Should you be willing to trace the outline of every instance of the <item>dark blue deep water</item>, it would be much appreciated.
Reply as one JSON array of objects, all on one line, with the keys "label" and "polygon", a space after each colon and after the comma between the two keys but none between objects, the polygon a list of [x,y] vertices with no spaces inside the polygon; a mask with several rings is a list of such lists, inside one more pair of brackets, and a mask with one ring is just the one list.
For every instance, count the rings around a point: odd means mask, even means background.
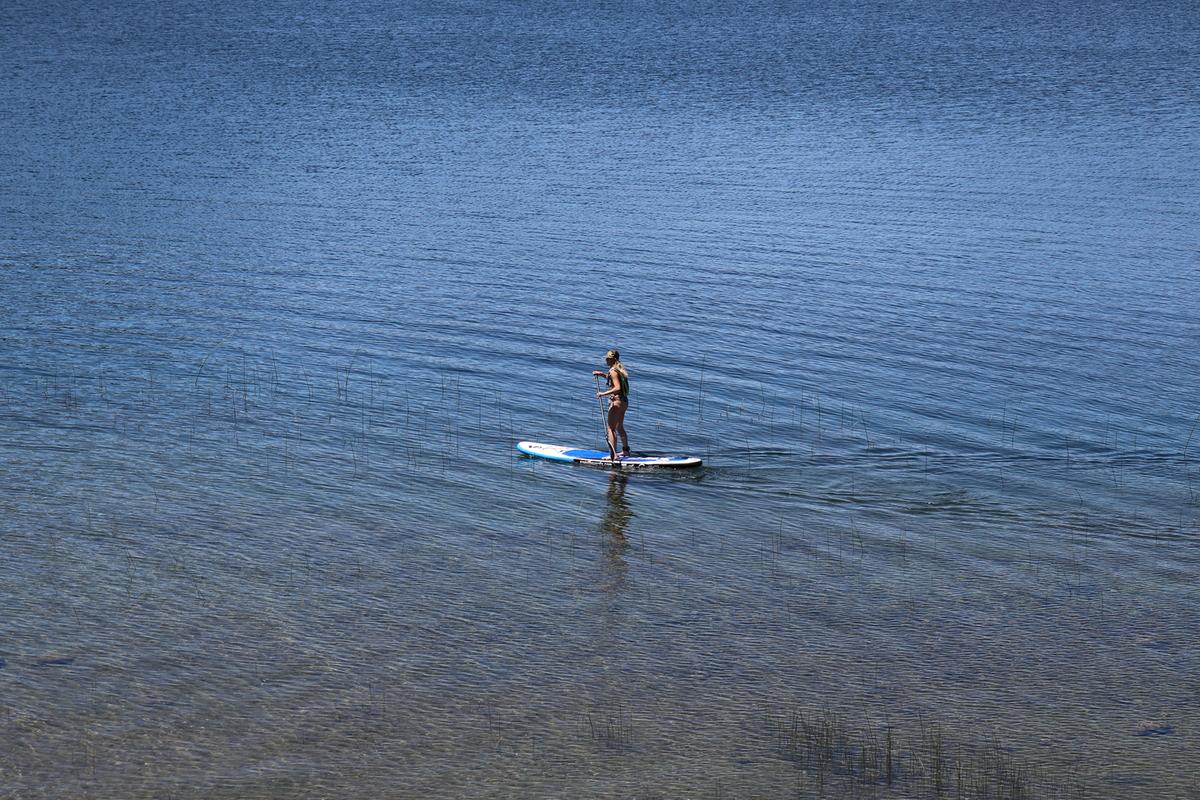
[{"label": "dark blue deep water", "polygon": [[[960,764],[989,748],[1073,796],[1195,798],[1200,784],[1200,402],[1200,91],[1200,11],[1194,3],[770,2],[8,2],[0,8],[0,796],[125,798],[664,797],[927,796],[915,755],[895,787],[801,753],[795,720],[836,719],[845,730],[891,729],[913,754],[937,731]],[[635,447],[704,455],[697,474],[623,476],[518,458],[517,439],[599,446],[599,414],[590,371],[619,346],[635,387],[627,424]]]}]

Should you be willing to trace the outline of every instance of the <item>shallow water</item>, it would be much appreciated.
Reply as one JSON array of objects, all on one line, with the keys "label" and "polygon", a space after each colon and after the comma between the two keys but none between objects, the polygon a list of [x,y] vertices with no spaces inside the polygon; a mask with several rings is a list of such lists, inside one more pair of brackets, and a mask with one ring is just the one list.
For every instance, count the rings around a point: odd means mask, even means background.
[{"label": "shallow water", "polygon": [[[958,754],[993,743],[1049,780],[1105,797],[1196,797],[1200,447],[1197,404],[1197,10],[1186,3],[1099,7],[828,3],[798,9],[768,4],[325,5],[10,5],[0,18],[0,323],[0,739],[0,794],[145,797],[773,796],[823,792],[780,745],[779,723],[797,710],[832,709],[853,726],[940,724]],[[599,414],[589,373],[608,347],[620,346],[635,385],[628,425],[635,447],[704,455],[698,474],[620,476],[518,458],[517,439],[599,445]]]}]

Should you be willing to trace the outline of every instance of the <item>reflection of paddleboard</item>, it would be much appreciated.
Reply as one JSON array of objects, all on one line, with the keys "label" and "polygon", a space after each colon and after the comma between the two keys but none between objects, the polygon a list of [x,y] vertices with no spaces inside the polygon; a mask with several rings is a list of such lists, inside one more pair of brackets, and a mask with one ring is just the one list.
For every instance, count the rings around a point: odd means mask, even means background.
[{"label": "reflection of paddleboard", "polygon": [[619,458],[615,463],[611,461],[607,450],[596,450],[523,441],[517,444],[517,449],[524,454],[551,460],[625,469],[656,468],[679,468],[698,467],[702,465],[702,460],[696,457],[651,455],[638,453]]}]

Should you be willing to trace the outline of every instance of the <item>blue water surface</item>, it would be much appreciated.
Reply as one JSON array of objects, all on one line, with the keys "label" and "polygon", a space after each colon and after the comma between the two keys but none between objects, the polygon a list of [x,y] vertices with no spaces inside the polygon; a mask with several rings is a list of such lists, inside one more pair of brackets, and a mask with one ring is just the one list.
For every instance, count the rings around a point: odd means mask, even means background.
[{"label": "blue water surface", "polygon": [[[1098,797],[1185,797],[1195,787],[1200,471],[1198,246],[1200,14],[1192,3],[679,3],[15,2],[0,11],[0,735],[0,796],[245,797],[795,796],[811,779],[780,744],[777,722],[802,709],[834,709],[856,725],[936,720],[962,754],[996,741],[1048,781],[1078,782]],[[635,387],[627,423],[635,448],[703,456],[700,473],[623,475],[520,458],[518,439],[602,448],[601,414],[590,373],[618,346]]]}]

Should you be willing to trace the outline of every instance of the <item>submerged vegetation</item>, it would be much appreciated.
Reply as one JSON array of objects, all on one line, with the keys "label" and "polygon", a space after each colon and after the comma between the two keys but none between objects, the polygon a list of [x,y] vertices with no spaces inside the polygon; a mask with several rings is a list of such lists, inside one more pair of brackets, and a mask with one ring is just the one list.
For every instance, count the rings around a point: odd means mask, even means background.
[{"label": "submerged vegetation", "polygon": [[[1190,732],[1179,677],[1195,673],[1186,633],[1194,628],[1190,560],[1167,549],[1197,529],[1195,494],[1173,517],[1132,518],[1113,497],[1148,484],[1175,497],[1197,470],[1198,422],[1174,454],[1124,447],[1064,447],[1062,457],[1023,450],[1021,414],[998,407],[991,451],[901,440],[870,410],[827,396],[775,397],[762,388],[737,402],[684,393],[646,401],[647,438],[692,442],[713,467],[694,483],[614,479],[521,461],[511,450],[517,435],[592,430],[592,402],[527,402],[448,370],[411,385],[357,354],[323,368],[239,355],[198,360],[156,373],[38,374],[0,387],[0,407],[14,419],[10,488],[0,499],[9,520],[1,584],[14,608],[0,670],[34,688],[9,698],[9,732],[0,738],[15,766],[0,775],[0,790],[45,785],[76,748],[69,795],[89,782],[129,786],[125,752],[169,743],[185,755],[154,761],[164,775],[210,752],[223,767],[253,773],[280,746],[298,763],[328,765],[369,744],[379,757],[364,774],[423,768],[448,781],[442,751],[500,778],[499,792],[543,771],[565,788],[637,784],[651,793],[594,792],[591,796],[1051,800],[1140,796],[1099,768],[1135,748],[1170,747],[1158,776],[1130,758],[1130,776],[1174,788],[1189,778],[1179,744]],[[758,701],[777,678],[794,687],[842,671],[861,679],[910,645],[918,655],[895,676],[871,679],[899,707],[937,714],[937,718],[851,713],[863,696],[829,686],[810,689],[828,708],[780,706],[764,721]],[[109,721],[60,726],[45,695],[98,679],[113,709],[180,668],[187,682],[161,689],[147,723],[116,712]],[[1086,727],[1044,712],[1027,690],[1031,679],[1043,698],[1070,687],[1108,726]],[[1164,588],[1150,589],[1114,567],[1141,538],[1157,548]],[[1036,742],[1065,729],[1082,740],[1077,770]],[[954,695],[994,704],[961,709],[911,699],[939,679]],[[1052,474],[1063,491],[1035,508],[1015,501],[1037,477]],[[738,691],[756,727],[740,741],[722,703]],[[611,670],[619,677],[574,706],[580,686]],[[983,696],[975,662],[997,665],[995,693]],[[161,786],[150,773],[127,797],[152,796]],[[149,727],[144,746],[124,740],[126,725]],[[209,714],[204,693],[243,713]],[[462,719],[458,703],[487,708],[480,720]],[[1014,748],[977,734],[982,722]],[[1141,668],[1148,690],[1136,692],[1130,675]],[[645,697],[676,696],[651,709]]]},{"label": "submerged vegetation", "polygon": [[1079,800],[1089,796],[1077,775],[1062,776],[1038,769],[996,744],[984,747],[972,747],[954,742],[939,724],[921,718],[908,730],[890,724],[852,723],[828,708],[813,713],[795,710],[777,719],[776,738],[780,754],[796,766],[799,797],[920,798],[963,800]]}]

